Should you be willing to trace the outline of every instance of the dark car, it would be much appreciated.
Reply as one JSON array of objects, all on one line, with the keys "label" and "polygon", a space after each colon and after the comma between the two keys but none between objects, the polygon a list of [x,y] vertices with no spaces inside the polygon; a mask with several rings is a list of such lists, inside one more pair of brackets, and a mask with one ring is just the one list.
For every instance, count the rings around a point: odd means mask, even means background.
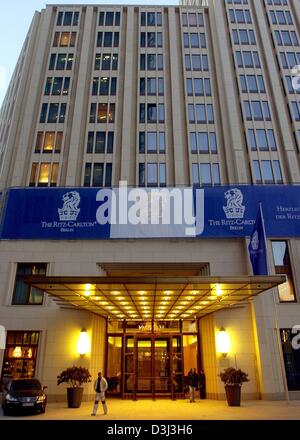
[{"label": "dark car", "polygon": [[12,379],[8,384],[4,390],[2,407],[3,409],[3,415],[8,415],[22,411],[25,412],[25,410],[32,412],[44,413],[46,408],[47,401],[47,397],[44,390],[48,387],[42,387],[40,381],[36,379]]}]

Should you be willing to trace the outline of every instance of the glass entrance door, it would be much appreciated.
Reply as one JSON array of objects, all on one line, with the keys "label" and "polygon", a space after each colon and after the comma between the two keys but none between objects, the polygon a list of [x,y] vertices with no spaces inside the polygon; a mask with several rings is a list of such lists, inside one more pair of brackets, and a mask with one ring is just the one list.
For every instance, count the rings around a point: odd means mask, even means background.
[{"label": "glass entrance door", "polygon": [[137,339],[136,350],[137,348],[137,372],[136,370],[137,376],[137,393],[152,393],[152,339]]}]

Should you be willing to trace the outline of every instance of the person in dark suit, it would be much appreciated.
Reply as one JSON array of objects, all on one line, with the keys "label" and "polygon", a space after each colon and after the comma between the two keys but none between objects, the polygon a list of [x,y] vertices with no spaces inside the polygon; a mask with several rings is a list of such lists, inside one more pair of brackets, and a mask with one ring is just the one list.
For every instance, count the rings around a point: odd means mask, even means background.
[{"label": "person in dark suit", "polygon": [[190,403],[196,402],[195,401],[195,394],[198,383],[199,378],[195,368],[192,368],[188,374],[188,379],[189,393]]},{"label": "person in dark suit", "polygon": [[206,377],[203,369],[202,368],[199,374],[199,383],[200,395],[200,399],[206,399]]}]

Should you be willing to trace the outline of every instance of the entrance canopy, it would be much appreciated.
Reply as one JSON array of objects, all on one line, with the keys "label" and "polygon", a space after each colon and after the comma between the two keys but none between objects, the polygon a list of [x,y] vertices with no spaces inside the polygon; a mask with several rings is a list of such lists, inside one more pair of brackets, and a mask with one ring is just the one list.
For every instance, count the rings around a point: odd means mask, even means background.
[{"label": "entrance canopy", "polygon": [[25,281],[29,284],[46,292],[55,298],[59,305],[69,304],[79,309],[87,310],[106,318],[133,320],[174,320],[178,319],[199,318],[223,309],[227,309],[244,304],[257,295],[286,282],[286,276],[276,275],[277,276],[207,277],[194,276],[188,277],[106,277],[75,277],[45,276],[28,276]]}]

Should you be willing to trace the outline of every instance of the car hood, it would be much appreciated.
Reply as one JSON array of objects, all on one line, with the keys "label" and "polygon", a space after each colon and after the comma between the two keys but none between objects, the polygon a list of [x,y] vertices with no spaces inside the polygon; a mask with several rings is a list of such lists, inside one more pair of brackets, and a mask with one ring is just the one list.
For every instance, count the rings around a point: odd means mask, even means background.
[{"label": "car hood", "polygon": [[41,390],[15,390],[17,391],[10,392],[10,394],[16,397],[35,397],[44,395],[44,392]]}]

